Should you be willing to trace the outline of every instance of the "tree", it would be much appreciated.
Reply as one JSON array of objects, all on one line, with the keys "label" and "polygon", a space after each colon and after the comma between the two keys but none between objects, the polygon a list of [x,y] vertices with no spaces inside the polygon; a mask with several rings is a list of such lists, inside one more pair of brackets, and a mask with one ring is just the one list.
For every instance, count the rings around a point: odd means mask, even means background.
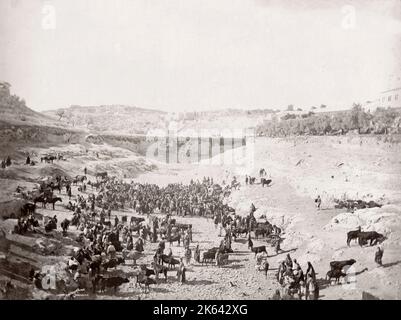
[{"label": "tree", "polygon": [[326,105],[322,104],[321,104],[320,108],[322,109],[326,108]]},{"label": "tree", "polygon": [[94,121],[92,117],[91,116],[87,116],[85,120],[87,128],[90,128],[88,127],[94,124]]},{"label": "tree", "polygon": [[57,110],[56,114],[58,115],[56,116],[59,116],[59,119],[57,120],[61,121],[61,120],[65,114],[65,111],[62,109],[58,109],[60,110]]},{"label": "tree", "polygon": [[362,108],[362,106],[358,103],[354,103],[351,112],[351,122],[353,129],[358,129],[358,133],[360,133],[362,128],[366,127],[368,125],[369,119],[368,115],[367,114]]},{"label": "tree", "polygon": [[302,108],[297,108],[297,111],[303,111]]},{"label": "tree", "polygon": [[294,107],[291,103],[289,106],[288,104],[287,111],[294,111]]}]

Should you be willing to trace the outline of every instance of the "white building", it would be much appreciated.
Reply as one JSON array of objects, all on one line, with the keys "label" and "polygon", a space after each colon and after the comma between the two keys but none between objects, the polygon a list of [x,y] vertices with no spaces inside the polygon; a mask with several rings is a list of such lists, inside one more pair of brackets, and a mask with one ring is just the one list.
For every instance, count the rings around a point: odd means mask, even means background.
[{"label": "white building", "polygon": [[392,76],[389,78],[389,82],[388,89],[381,92],[378,98],[377,105],[377,107],[388,108],[401,108],[401,76]]}]

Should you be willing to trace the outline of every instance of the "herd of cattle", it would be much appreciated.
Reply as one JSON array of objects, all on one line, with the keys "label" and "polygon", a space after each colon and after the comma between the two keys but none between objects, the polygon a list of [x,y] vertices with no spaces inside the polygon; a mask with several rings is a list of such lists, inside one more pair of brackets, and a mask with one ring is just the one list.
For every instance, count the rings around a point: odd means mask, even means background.
[{"label": "herd of cattle", "polygon": [[[201,255],[196,251],[194,260],[201,265],[213,263],[219,266],[229,263],[229,255],[235,253],[230,244],[240,236],[248,238],[248,248],[257,256],[267,254],[266,245],[254,246],[251,238],[262,239],[268,244],[275,248],[279,255],[282,230],[268,221],[258,222],[253,215],[256,209],[253,205],[248,216],[244,217],[235,214],[235,210],[224,203],[224,199],[238,185],[235,181],[230,185],[223,187],[215,183],[209,178],[204,178],[202,182],[191,181],[190,185],[172,184],[162,188],[153,184],[127,183],[110,176],[106,172],[96,173],[94,182],[88,180],[85,168],[85,175],[78,175],[71,179],[58,176],[52,181],[41,185],[38,194],[21,208],[21,214],[14,232],[22,234],[39,231],[40,227],[39,221],[35,217],[36,204],[41,202],[44,209],[50,203],[55,211],[55,204],[62,201],[61,196],[55,196],[54,190],[61,194],[64,188],[70,201],[64,207],[72,211],[71,218],[59,222],[64,236],[73,236],[67,232],[70,226],[75,226],[77,235],[74,239],[80,248],[69,258],[67,269],[80,288],[86,290],[90,287],[93,293],[111,288],[115,290],[124,283],[129,283],[129,277],[135,277],[137,285],[143,286],[147,293],[150,286],[158,283],[160,274],[164,275],[164,280],[168,281],[168,272],[175,271],[181,273],[184,268],[183,258],[172,256],[172,252],[165,254],[165,243],[183,245],[187,251],[192,240],[192,225],[179,223],[171,217],[175,215],[204,216],[212,219],[216,227],[223,229],[225,234],[220,246],[205,250]],[[356,239],[361,247],[367,243],[371,246],[383,241],[386,237],[374,231],[363,232],[361,228],[347,233],[347,246]],[[352,259],[343,261],[332,261],[326,275],[327,281],[333,279],[338,283],[340,278],[347,276],[344,267],[353,265],[356,261]],[[146,241],[159,244],[150,264],[136,262],[146,256],[144,248]],[[57,230],[58,226],[57,216],[45,219],[44,224],[45,235]],[[32,269],[30,276],[34,284],[40,289],[44,275],[40,270]],[[122,211],[127,208],[133,209],[139,216],[114,216],[114,224],[111,218],[112,210]],[[132,269],[124,276],[114,274],[117,266],[131,264]],[[318,293],[318,283],[315,279],[308,284]],[[74,185],[78,186],[77,194],[73,196],[71,190]],[[42,161],[50,162],[57,159],[44,157]],[[165,213],[162,218],[152,213]],[[267,185],[272,181],[264,178]]]}]

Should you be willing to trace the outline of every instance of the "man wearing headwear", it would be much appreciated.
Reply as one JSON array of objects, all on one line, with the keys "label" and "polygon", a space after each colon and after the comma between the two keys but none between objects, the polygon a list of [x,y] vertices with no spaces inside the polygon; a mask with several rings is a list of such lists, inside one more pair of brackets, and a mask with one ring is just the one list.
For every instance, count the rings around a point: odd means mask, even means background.
[{"label": "man wearing headwear", "polygon": [[309,276],[310,277],[313,279],[314,282],[316,279],[316,274],[314,269],[311,263],[308,261],[307,263],[308,265],[306,273],[306,280],[307,282]]},{"label": "man wearing headwear", "polygon": [[290,255],[291,254],[287,254],[286,258],[285,263],[287,267],[291,268],[293,267],[293,263],[291,258]]}]

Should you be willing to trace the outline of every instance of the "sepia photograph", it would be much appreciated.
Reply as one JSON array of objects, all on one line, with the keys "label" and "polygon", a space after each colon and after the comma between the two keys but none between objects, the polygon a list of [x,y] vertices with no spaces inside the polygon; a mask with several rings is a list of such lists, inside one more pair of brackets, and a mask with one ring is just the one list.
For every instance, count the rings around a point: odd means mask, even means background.
[{"label": "sepia photograph", "polygon": [[[149,300],[157,304],[152,315],[247,314],[250,301],[279,300],[401,300],[401,0],[0,0],[0,300]],[[196,308],[180,307],[179,300],[200,302]],[[223,305],[206,303],[210,301],[232,301]]]}]

